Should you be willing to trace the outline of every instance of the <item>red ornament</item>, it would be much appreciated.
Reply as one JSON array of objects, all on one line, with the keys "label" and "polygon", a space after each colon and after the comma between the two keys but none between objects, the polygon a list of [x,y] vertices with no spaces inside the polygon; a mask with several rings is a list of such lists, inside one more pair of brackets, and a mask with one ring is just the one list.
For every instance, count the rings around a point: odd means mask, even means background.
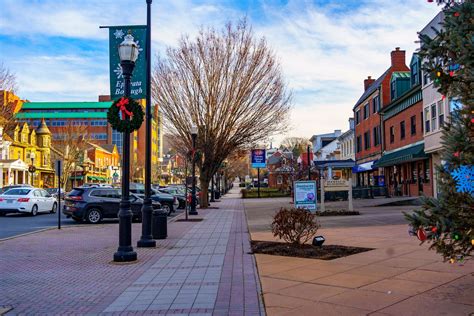
[{"label": "red ornament", "polygon": [[437,227],[432,227],[431,231],[434,233],[438,232],[437,231]]},{"label": "red ornament", "polygon": [[472,118],[471,120],[471,124],[472,122],[474,125],[474,118]]},{"label": "red ornament", "polygon": [[459,12],[455,12],[454,15],[455,17],[459,17],[460,15],[460,13]]},{"label": "red ornament", "polygon": [[445,100],[446,96],[444,95],[442,95],[442,100]]},{"label": "red ornament", "polygon": [[459,157],[460,153],[461,152],[454,152],[453,155],[455,157]]},{"label": "red ornament", "polygon": [[417,236],[420,241],[425,241],[427,239],[426,232],[425,233],[424,229],[420,228],[417,232]]},{"label": "red ornament", "polygon": [[452,78],[454,75],[454,71],[450,71],[449,74]]},{"label": "red ornament", "polygon": [[133,113],[129,111],[128,110],[126,107],[127,104],[129,104],[129,100],[123,97],[122,97],[116,105],[118,107],[119,107],[122,114],[122,120],[125,120],[125,115],[132,117],[133,115]]}]

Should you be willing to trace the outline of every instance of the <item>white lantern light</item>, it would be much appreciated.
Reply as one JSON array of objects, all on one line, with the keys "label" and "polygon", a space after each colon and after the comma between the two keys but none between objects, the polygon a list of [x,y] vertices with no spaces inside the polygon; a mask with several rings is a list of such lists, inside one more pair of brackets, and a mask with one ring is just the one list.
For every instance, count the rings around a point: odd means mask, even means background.
[{"label": "white lantern light", "polygon": [[138,45],[134,42],[134,38],[131,34],[127,34],[124,39],[124,40],[119,46],[119,56],[121,61],[128,61],[135,62],[138,57],[139,52],[138,47]]}]

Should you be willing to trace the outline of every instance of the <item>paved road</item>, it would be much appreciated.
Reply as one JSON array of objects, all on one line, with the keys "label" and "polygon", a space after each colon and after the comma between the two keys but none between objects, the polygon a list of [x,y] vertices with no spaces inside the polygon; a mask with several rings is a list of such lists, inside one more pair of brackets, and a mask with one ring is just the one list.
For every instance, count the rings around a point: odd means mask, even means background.
[{"label": "paved road", "polygon": [[[383,225],[392,225],[407,224],[402,212],[404,211],[409,212],[416,208],[416,206],[374,206],[377,204],[394,201],[394,199],[379,199],[375,200],[354,200],[354,209],[360,212],[361,215],[353,216],[340,216],[320,217],[319,220],[323,228],[376,226]],[[276,198],[272,199],[244,199],[244,205],[247,215],[247,219],[249,227],[252,232],[265,231],[269,231],[273,216],[281,207],[293,207],[289,198]],[[343,202],[326,202],[326,209],[347,209],[347,201]]]},{"label": "paved road", "polygon": [[[15,236],[35,231],[51,227],[57,227],[58,223],[58,214],[41,213],[34,217],[24,214],[10,214],[0,217],[0,240],[6,238]],[[61,215],[61,226],[82,225],[76,222],[62,214]],[[117,224],[119,219],[109,219],[104,221],[105,224]],[[173,217],[182,213],[184,210],[176,210],[178,211],[172,214]]]}]

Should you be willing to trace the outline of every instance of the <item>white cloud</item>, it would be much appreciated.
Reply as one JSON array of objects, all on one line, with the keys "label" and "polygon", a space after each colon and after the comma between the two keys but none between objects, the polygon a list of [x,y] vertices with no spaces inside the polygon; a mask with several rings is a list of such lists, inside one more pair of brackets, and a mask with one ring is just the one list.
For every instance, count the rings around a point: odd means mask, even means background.
[{"label": "white cloud", "polygon": [[[306,1],[290,1],[285,5],[273,6],[262,0],[260,4],[264,11],[249,16],[257,36],[265,36],[281,63],[282,68],[294,96],[294,108],[291,114],[291,135],[309,137],[314,134],[347,128],[347,119],[352,113],[352,107],[363,91],[363,80],[369,74],[376,79],[390,64],[390,51],[399,46],[407,51],[407,63],[415,48],[416,32],[421,30],[436,14],[440,8],[423,0],[368,0],[349,10],[335,11],[347,4],[335,1],[330,5],[321,5]],[[0,22],[0,34],[12,37],[25,36],[31,39],[40,38],[59,37],[91,41],[95,43],[107,42],[108,31],[98,29],[99,25],[146,24],[146,1],[107,0],[101,1],[66,1],[47,0],[39,1],[15,0],[3,0]],[[67,99],[95,100],[98,94],[108,93],[108,51],[102,51],[98,57],[78,46],[64,52],[57,52],[53,46],[50,54],[43,53],[37,58],[34,46],[30,56],[14,56],[14,52],[0,53],[10,58],[0,57],[16,71],[24,97],[40,100]],[[152,29],[153,51],[162,52],[167,45],[175,46],[183,33],[195,36],[201,25],[220,27],[226,22],[244,17],[247,13],[218,1],[196,4],[190,0],[154,1],[152,7]]]}]

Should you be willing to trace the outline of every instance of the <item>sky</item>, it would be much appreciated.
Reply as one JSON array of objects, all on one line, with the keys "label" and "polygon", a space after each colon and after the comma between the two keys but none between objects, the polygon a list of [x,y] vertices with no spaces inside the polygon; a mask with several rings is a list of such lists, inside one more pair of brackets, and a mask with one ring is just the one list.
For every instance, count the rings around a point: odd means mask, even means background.
[{"label": "sky", "polygon": [[[264,37],[275,53],[292,96],[289,131],[285,134],[274,137],[277,142],[287,135],[308,138],[315,134],[331,132],[336,129],[347,130],[353,106],[363,92],[363,80],[369,75],[376,79],[390,66],[390,52],[396,47],[406,50],[407,64],[417,46],[417,33],[441,10],[437,5],[423,0],[233,0],[154,0],[152,4],[152,55],[164,53],[167,46],[176,46],[180,37],[185,34],[193,37],[201,27],[222,28],[226,22],[247,18],[257,37]],[[96,101],[100,94],[109,94],[108,55],[108,30],[98,28],[102,25],[121,25],[146,24],[146,0],[0,0],[0,61],[16,74],[19,87],[18,96],[31,101]]]}]

